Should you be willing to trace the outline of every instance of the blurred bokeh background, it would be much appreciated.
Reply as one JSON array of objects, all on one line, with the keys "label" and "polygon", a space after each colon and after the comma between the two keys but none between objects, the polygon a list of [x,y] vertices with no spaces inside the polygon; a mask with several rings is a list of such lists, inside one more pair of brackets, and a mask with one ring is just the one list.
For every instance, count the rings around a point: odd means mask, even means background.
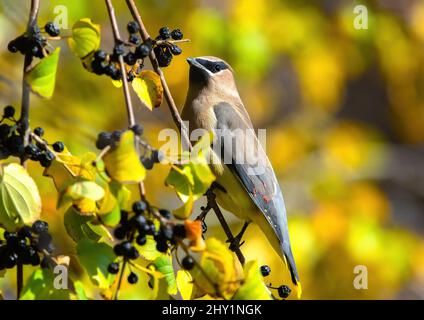
[{"label": "blurred bokeh background", "polygon": [[[137,0],[138,5],[149,32],[154,36],[163,25],[181,28],[192,42],[182,45],[184,51],[164,72],[178,106],[183,106],[188,82],[188,67],[184,58],[191,56],[214,55],[226,59],[235,69],[240,92],[256,128],[267,128],[267,150],[281,184],[286,201],[292,243],[306,299],[381,299],[424,298],[424,2],[419,0],[398,1],[394,0],[357,1],[349,0],[262,0]],[[127,125],[122,93],[107,78],[88,73],[64,42],[57,42],[62,48],[55,94],[51,100],[44,100],[32,95],[31,125],[44,127],[48,141],[62,140],[74,154],[95,150],[94,143],[98,131],[123,128]],[[30,1],[2,0],[0,4],[0,106],[20,104],[22,68],[22,56],[7,53],[7,42],[24,31]],[[69,27],[79,18],[88,17],[102,26],[102,48],[111,51],[112,39],[106,10],[102,0],[41,1],[40,25],[55,18],[54,8],[61,4],[68,10]],[[55,211],[56,192],[51,180],[44,177],[38,164],[32,164],[29,170],[37,182],[43,197],[43,217],[51,224],[58,252],[73,255],[73,244],[63,228],[63,212]],[[242,249],[248,260],[256,258],[273,270],[268,280],[274,284],[290,283],[282,263],[256,227],[250,226]],[[171,209],[180,206],[174,194],[163,182],[169,168],[156,166],[145,182],[150,201]],[[151,144],[158,146],[157,135],[160,129],[174,127],[166,105],[150,112],[137,103],[137,120],[145,126],[146,137]],[[354,7],[360,3],[368,7],[368,30],[354,29]],[[368,267],[368,290],[356,290],[353,285],[355,265]],[[122,32],[130,18],[124,1],[114,1]],[[208,234],[226,239],[212,215],[208,219]],[[243,224],[227,214],[235,233]]]}]

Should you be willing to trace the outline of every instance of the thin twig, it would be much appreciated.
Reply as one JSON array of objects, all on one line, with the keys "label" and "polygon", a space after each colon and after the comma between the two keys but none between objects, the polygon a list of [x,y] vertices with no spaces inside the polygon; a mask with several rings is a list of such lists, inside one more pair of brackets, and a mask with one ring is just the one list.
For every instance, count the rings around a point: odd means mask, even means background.
[{"label": "thin twig", "polygon": [[127,263],[127,259],[124,259],[120,273],[118,282],[114,297],[114,300],[118,300],[119,296],[119,294],[120,288],[122,284],[123,276],[124,275]]},{"label": "thin twig", "polygon": [[[180,115],[167,83],[166,80],[153,51],[151,51],[149,57],[154,70],[159,76],[161,80],[162,86],[164,90],[164,94],[170,111],[175,124],[180,132],[183,145],[184,148],[191,150],[191,145],[190,140],[188,134],[188,130],[183,121]],[[127,5],[134,19],[136,20],[140,27],[140,34],[143,41],[147,41],[150,37],[145,26],[143,22],[140,14],[133,0],[126,0]]]},{"label": "thin twig", "polygon": [[[124,93],[128,119],[129,125],[130,127],[135,125],[135,121],[134,112],[131,99],[128,82],[126,72],[124,60],[122,55],[119,55],[118,58],[120,66],[122,78],[121,80],[123,84],[123,89]],[[115,44],[121,42],[122,42],[120,35],[118,26],[115,14],[113,5],[111,0],[105,0],[107,7],[109,15],[113,33],[115,41]]]}]

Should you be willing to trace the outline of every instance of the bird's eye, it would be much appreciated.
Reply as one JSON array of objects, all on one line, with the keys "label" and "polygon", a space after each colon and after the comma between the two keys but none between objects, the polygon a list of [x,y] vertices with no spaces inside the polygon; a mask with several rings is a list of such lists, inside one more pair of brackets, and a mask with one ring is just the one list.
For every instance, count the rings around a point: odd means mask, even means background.
[{"label": "bird's eye", "polygon": [[220,64],[216,64],[214,67],[215,71],[218,72],[222,70],[223,69],[221,65]]}]

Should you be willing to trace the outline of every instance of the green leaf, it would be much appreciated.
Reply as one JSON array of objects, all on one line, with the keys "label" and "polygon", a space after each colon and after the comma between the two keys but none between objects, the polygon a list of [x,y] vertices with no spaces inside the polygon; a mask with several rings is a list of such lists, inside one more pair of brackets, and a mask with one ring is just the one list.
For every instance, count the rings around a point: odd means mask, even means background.
[{"label": "green leaf", "polygon": [[21,300],[70,300],[70,295],[69,290],[65,289],[58,289],[54,288],[54,279],[56,275],[49,269],[36,269],[32,274],[27,280],[21,296]]},{"label": "green leaf", "polygon": [[191,215],[194,202],[201,197],[208,189],[215,179],[215,178],[206,160],[201,151],[204,144],[205,146],[205,139],[202,138],[195,146],[199,152],[198,155],[191,157],[188,162],[181,166],[181,168],[177,167],[172,167],[168,176],[166,179],[165,184],[174,188],[178,196],[185,205],[174,211],[174,215],[179,218],[184,219],[188,218]]},{"label": "green leaf", "polygon": [[161,256],[157,258],[154,262],[154,264],[158,271],[162,273],[165,277],[166,281],[168,285],[168,289],[167,290],[168,294],[173,295],[177,293],[177,285],[172,263],[171,257],[167,255],[161,255]]},{"label": "green leaf", "polygon": [[76,248],[79,261],[84,268],[88,274],[92,282],[101,289],[105,289],[109,288],[112,284],[115,276],[110,274],[107,269],[109,264],[116,259],[112,247],[107,244],[102,242],[98,243],[91,241],[87,239],[83,239],[79,241]]},{"label": "green leaf", "polygon": [[235,300],[272,300],[271,296],[266,286],[263,281],[258,264],[256,260],[247,262],[244,268],[244,276],[245,278],[243,284],[236,293],[233,298]]},{"label": "green leaf", "polygon": [[77,300],[89,300],[89,299],[86,294],[84,287],[85,287],[83,283],[80,281],[75,281],[74,284],[75,291]]},{"label": "green leaf", "polygon": [[25,76],[25,80],[31,88],[34,93],[38,94],[42,97],[47,98],[51,98],[53,94],[55,88],[57,68],[59,59],[60,47],[57,47],[53,53],[48,56],[44,58],[29,71]]},{"label": "green leaf", "polygon": [[12,231],[26,224],[31,224],[39,218],[41,211],[41,200],[38,189],[33,179],[28,174],[26,170],[21,165],[14,163],[12,163],[0,168],[0,197],[0,225],[6,229]]},{"label": "green leaf", "polygon": [[103,223],[110,227],[114,227],[119,223],[121,216],[121,210],[129,210],[129,201],[131,196],[131,192],[125,186],[115,181],[113,181],[106,185],[106,193],[98,213]]},{"label": "green leaf", "polygon": [[98,242],[102,237],[101,233],[93,227],[93,226],[90,222],[96,218],[93,216],[86,216],[80,215],[78,211],[72,206],[65,213],[64,218],[64,222],[65,228],[69,236],[76,242],[77,242],[83,239],[89,239],[93,241]]},{"label": "green leaf", "polygon": [[162,255],[162,253],[157,250],[156,247],[156,242],[153,237],[154,236],[147,235],[146,238],[146,242],[147,243],[142,246],[136,245],[137,248],[141,256],[145,259],[149,261],[153,261]]},{"label": "green leaf", "polygon": [[97,201],[103,198],[105,193],[102,187],[101,187],[96,183],[92,181],[78,181],[67,188],[67,195],[73,200],[78,200],[82,198],[86,198],[95,201]]},{"label": "green leaf", "polygon": [[78,57],[82,59],[91,53],[99,49],[100,45],[100,25],[92,23],[91,19],[87,18],[83,18],[75,23],[72,28],[72,37],[68,39],[68,44],[70,48]]},{"label": "green leaf", "polygon": [[122,133],[118,146],[109,151],[104,157],[107,174],[114,180],[120,183],[127,184],[133,184],[138,183],[144,180],[146,173],[144,166],[141,163],[135,147],[135,140],[134,131],[129,130]]}]

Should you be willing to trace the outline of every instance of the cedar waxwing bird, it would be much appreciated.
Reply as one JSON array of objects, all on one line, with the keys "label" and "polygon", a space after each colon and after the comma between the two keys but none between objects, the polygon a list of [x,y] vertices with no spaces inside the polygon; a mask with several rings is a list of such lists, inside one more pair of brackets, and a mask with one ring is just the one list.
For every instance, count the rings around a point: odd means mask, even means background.
[{"label": "cedar waxwing bird", "polygon": [[[253,126],[249,116],[242,102],[237,89],[232,68],[224,61],[215,57],[199,57],[186,59],[190,65],[188,94],[182,114],[183,120],[188,122],[190,133],[197,129],[203,129],[209,132],[213,132],[214,140],[214,146],[209,155],[212,159],[210,167],[217,177],[216,181],[221,188],[215,189],[217,203],[226,210],[231,212],[246,222],[243,232],[248,223],[252,222],[258,225],[263,232],[274,249],[288,266],[293,284],[297,287],[297,293],[300,298],[301,290],[299,278],[290,244],[284,200],[275,174],[266,154],[253,130]],[[217,151],[216,144],[217,140],[219,146]],[[242,232],[237,238],[241,239]]]}]

